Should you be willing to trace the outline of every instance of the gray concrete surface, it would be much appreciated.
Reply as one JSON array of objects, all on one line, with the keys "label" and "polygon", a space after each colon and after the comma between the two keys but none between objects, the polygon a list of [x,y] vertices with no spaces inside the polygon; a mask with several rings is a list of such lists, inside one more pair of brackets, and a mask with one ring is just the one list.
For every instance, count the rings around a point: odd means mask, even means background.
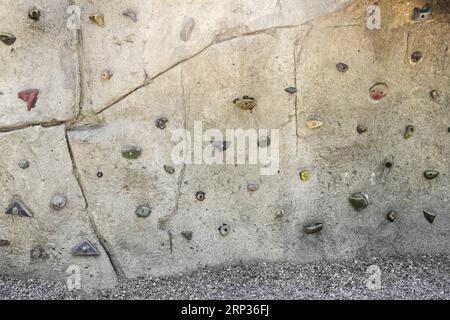
[{"label": "gray concrete surface", "polygon": [[[429,18],[417,23],[410,18],[415,7],[423,7],[425,1],[378,0],[382,16],[381,30],[369,30],[366,25],[368,1],[323,0],[227,1],[192,0],[188,1],[35,1],[3,1],[0,5],[0,31],[14,34],[18,38],[13,45],[0,44],[0,144],[0,207],[5,211],[17,198],[34,213],[32,218],[0,213],[0,275],[65,279],[69,266],[80,266],[85,291],[114,287],[120,277],[161,276],[238,263],[303,263],[315,261],[409,254],[416,255],[450,253],[449,177],[450,141],[449,136],[450,0],[428,1],[433,11]],[[280,169],[275,175],[260,176],[260,165],[172,165],[172,130],[184,128],[193,134],[194,121],[202,121],[204,129],[280,129]],[[98,248],[100,256],[72,256],[71,249],[87,239]],[[357,213],[347,199],[354,192],[367,192],[370,205]],[[37,103],[30,111],[17,93],[32,88],[40,89]],[[380,82],[388,84],[388,95],[377,103],[369,98],[369,88]],[[67,23],[74,16],[66,10],[69,5],[78,5],[81,10],[80,30],[69,29]],[[233,100],[248,95],[256,98],[257,106],[251,111],[238,109]],[[140,148],[141,154],[135,161],[122,157],[122,149],[129,145]],[[49,206],[54,194],[64,194],[68,203],[60,211]],[[321,233],[306,234],[303,226],[323,222]],[[135,211],[141,204],[152,208],[148,218],[137,217]],[[424,178],[424,170],[437,170],[441,173],[435,181]],[[41,10],[39,22],[26,17],[30,9]],[[89,19],[90,14],[104,15],[104,25],[98,25]],[[428,222],[423,215],[424,208],[437,214],[433,223]],[[320,128],[310,129],[306,122],[312,118],[324,123]],[[410,139],[404,139],[405,127],[413,124],[416,130]],[[155,121],[162,116],[168,119],[165,129],[156,128]],[[306,169],[311,175],[310,181],[300,181],[299,172]],[[385,215],[393,209],[398,216],[395,222],[388,222]],[[229,225],[230,233],[223,237],[217,229],[223,224]],[[337,70],[336,64],[342,62],[350,67],[343,73]],[[207,194],[203,202],[194,198],[198,190]],[[23,170],[17,163],[25,158],[31,165]],[[410,57],[419,50],[423,57],[416,63]],[[173,175],[164,170],[165,164],[175,167]],[[297,87],[297,93],[286,93],[286,87]],[[248,191],[248,184],[258,185],[257,191]],[[122,13],[132,10],[136,21]],[[392,162],[390,169],[385,167],[386,158]],[[357,126],[368,129],[359,135]]]}]

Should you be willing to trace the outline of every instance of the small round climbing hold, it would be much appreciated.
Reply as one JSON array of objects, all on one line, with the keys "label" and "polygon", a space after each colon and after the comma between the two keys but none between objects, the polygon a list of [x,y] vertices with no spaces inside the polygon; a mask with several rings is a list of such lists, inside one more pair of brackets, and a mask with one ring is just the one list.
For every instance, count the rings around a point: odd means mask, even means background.
[{"label": "small round climbing hold", "polygon": [[416,52],[413,52],[411,56],[411,60],[413,63],[417,63],[421,61],[422,59],[422,52],[418,51],[414,51]]},{"label": "small round climbing hold", "polygon": [[369,199],[367,194],[362,192],[358,192],[353,194],[349,197],[349,201],[353,208],[357,211],[363,210],[365,208],[369,205]]},{"label": "small round climbing hold", "polygon": [[66,205],[67,200],[65,196],[61,194],[57,193],[58,194],[54,194],[50,202],[50,204],[51,208],[55,210],[59,210],[63,209]]},{"label": "small round climbing hold", "polygon": [[160,117],[162,118],[158,118],[155,122],[155,126],[160,129],[162,130],[166,128],[166,124],[168,121],[168,119],[164,117]]},{"label": "small round climbing hold", "polygon": [[141,150],[139,147],[133,146],[124,146],[121,152],[123,157],[127,159],[137,159],[141,154]]},{"label": "small round climbing hold", "polygon": [[347,64],[341,62],[336,65],[336,69],[340,72],[345,73],[347,71],[348,71],[349,68]]},{"label": "small round climbing hold", "polygon": [[397,217],[397,213],[395,211],[391,210],[387,215],[386,217],[389,222],[393,222],[395,221]]},{"label": "small round climbing hold", "polygon": [[222,224],[218,229],[221,235],[224,236],[228,235],[230,231],[230,228],[228,224]]},{"label": "small round climbing hold", "polygon": [[96,175],[97,175],[98,179],[99,178],[103,177],[103,172],[102,171],[98,171]]},{"label": "small round climbing hold", "polygon": [[23,159],[19,161],[18,164],[21,169],[26,169],[30,166],[30,162],[28,160],[24,159]]},{"label": "small round climbing hold", "polygon": [[388,95],[388,88],[387,84],[383,83],[376,83],[376,84],[372,86],[369,90],[370,97],[372,100],[373,101],[377,102],[381,100]]},{"label": "small round climbing hold", "polygon": [[199,201],[204,201],[205,199],[205,192],[201,191],[198,191],[195,195],[196,199]]},{"label": "small round climbing hold", "polygon": [[135,213],[138,217],[142,217],[143,218],[147,217],[151,214],[151,210],[150,206],[146,205],[140,205],[136,208]]},{"label": "small round climbing hold", "polygon": [[300,176],[300,180],[304,182],[309,181],[310,179],[310,174],[308,170],[301,170],[299,176]]},{"label": "small round climbing hold", "polygon": [[28,16],[31,20],[38,21],[39,21],[41,14],[40,10],[36,9],[33,9],[28,12]]},{"label": "small round climbing hold", "polygon": [[437,100],[439,97],[440,96],[439,92],[435,89],[434,89],[430,91],[430,96],[433,100]]},{"label": "small round climbing hold", "polygon": [[257,183],[251,182],[247,184],[247,190],[251,192],[254,192],[259,190],[259,184]]}]

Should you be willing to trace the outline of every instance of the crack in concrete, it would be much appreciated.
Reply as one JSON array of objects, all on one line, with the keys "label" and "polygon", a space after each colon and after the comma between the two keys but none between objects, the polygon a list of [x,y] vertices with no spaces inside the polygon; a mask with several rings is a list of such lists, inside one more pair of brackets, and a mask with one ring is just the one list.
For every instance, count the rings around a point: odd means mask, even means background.
[{"label": "crack in concrete", "polygon": [[41,122],[33,122],[21,124],[13,125],[15,126],[10,126],[0,127],[0,132],[10,132],[18,130],[20,130],[35,126],[50,127],[57,126],[63,124],[65,124],[71,121],[73,121],[73,119],[62,121],[57,120],[53,120]]}]

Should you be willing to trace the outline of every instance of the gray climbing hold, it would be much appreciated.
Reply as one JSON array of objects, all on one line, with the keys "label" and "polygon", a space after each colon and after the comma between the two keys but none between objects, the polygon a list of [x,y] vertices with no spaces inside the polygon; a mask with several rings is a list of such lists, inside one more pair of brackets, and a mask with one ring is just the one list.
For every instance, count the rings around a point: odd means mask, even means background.
[{"label": "gray climbing hold", "polygon": [[218,149],[220,151],[225,151],[230,147],[231,143],[230,141],[211,141],[211,145],[212,144],[214,148]]},{"label": "gray climbing hold", "polygon": [[387,157],[384,161],[384,164],[385,168],[390,169],[392,168],[394,164],[394,160],[392,156]]},{"label": "gray climbing hold", "polygon": [[8,208],[5,213],[8,214],[17,215],[25,217],[32,217],[33,215],[33,213],[19,200],[15,200]]},{"label": "gray climbing hold", "polygon": [[139,147],[135,146],[124,146],[121,152],[123,157],[130,160],[135,159],[137,159],[141,154],[141,150]]},{"label": "gray climbing hold", "polygon": [[12,34],[8,33],[4,33],[0,32],[0,41],[4,43],[5,45],[10,46],[15,43],[16,39],[16,37]]},{"label": "gray climbing hold", "polygon": [[270,137],[266,136],[263,136],[258,138],[257,143],[258,147],[262,148],[270,146],[271,141]]},{"label": "gray climbing hold", "polygon": [[427,170],[425,171],[424,172],[424,177],[429,180],[432,180],[438,177],[440,173],[438,171],[432,170]]},{"label": "gray climbing hold", "polygon": [[349,68],[347,64],[341,62],[336,65],[336,69],[340,72],[345,73],[347,71],[348,71]]},{"label": "gray climbing hold", "polygon": [[223,236],[225,236],[229,234],[230,230],[230,228],[228,224],[222,224],[218,229],[220,234]]},{"label": "gray climbing hold", "polygon": [[30,251],[30,258],[33,260],[43,259],[47,259],[49,258],[49,254],[40,246],[38,246],[34,248]]},{"label": "gray climbing hold", "polygon": [[414,8],[412,19],[415,21],[422,21],[426,19],[427,19],[431,12],[431,7],[427,4],[421,8]]},{"label": "gray climbing hold", "polygon": [[10,241],[5,239],[0,239],[0,247],[8,246],[10,245]]},{"label": "gray climbing hold", "polygon": [[188,41],[195,26],[195,22],[193,18],[191,17],[184,17],[180,34],[180,39],[185,42]]},{"label": "gray climbing hold", "polygon": [[256,107],[257,103],[255,98],[247,96],[243,96],[242,98],[238,98],[233,101],[234,104],[238,107],[243,110],[251,110]]},{"label": "gray climbing hold", "polygon": [[135,12],[131,10],[127,10],[122,13],[125,16],[129,17],[132,21],[137,22],[137,16]]},{"label": "gray climbing hold", "polygon": [[293,87],[289,87],[285,89],[286,92],[290,94],[294,94],[298,91],[297,88]]},{"label": "gray climbing hold", "polygon": [[57,193],[58,194],[54,194],[50,202],[50,204],[51,208],[55,210],[59,210],[63,209],[66,205],[67,200],[65,195]]},{"label": "gray climbing hold", "polygon": [[284,211],[280,208],[276,208],[275,212],[274,213],[275,217],[278,218],[282,218],[284,215]]},{"label": "gray climbing hold", "polygon": [[304,232],[308,234],[312,234],[320,232],[323,228],[323,223],[315,223],[313,224],[304,226]]},{"label": "gray climbing hold", "polygon": [[151,213],[151,207],[148,205],[140,205],[136,208],[135,213],[138,217],[144,217],[142,218],[148,217]]},{"label": "gray climbing hold", "polygon": [[424,209],[423,212],[424,216],[429,223],[433,223],[436,217],[436,214],[428,210]]},{"label": "gray climbing hold", "polygon": [[175,168],[171,166],[167,165],[164,165],[163,167],[166,172],[170,174],[174,174],[175,172]]},{"label": "gray climbing hold", "polygon": [[397,217],[397,213],[395,211],[391,210],[387,215],[387,217],[386,217],[389,222],[393,222],[395,221]]},{"label": "gray climbing hold", "polygon": [[33,9],[28,12],[28,16],[31,20],[38,21],[39,21],[41,14],[40,10],[36,9]]},{"label": "gray climbing hold", "polygon": [[24,159],[23,159],[19,161],[18,164],[21,169],[27,169],[29,167],[30,163],[28,160]]},{"label": "gray climbing hold", "polygon": [[193,232],[189,231],[182,231],[181,234],[186,240],[190,241],[192,238]]},{"label": "gray climbing hold", "polygon": [[89,240],[85,240],[80,243],[74,247],[71,251],[72,255],[77,256],[98,256],[101,254],[100,253],[95,245],[90,242]]},{"label": "gray climbing hold", "polygon": [[205,192],[201,191],[198,191],[195,195],[196,199],[199,201],[204,201],[205,199]]},{"label": "gray climbing hold", "polygon": [[368,206],[369,202],[368,196],[366,193],[360,192],[358,192],[353,194],[349,197],[349,201],[353,208],[358,211],[362,210]]},{"label": "gray climbing hold", "polygon": [[168,119],[164,117],[160,117],[162,118],[158,118],[155,122],[155,126],[160,129],[162,130],[166,128],[166,124],[168,121]]}]

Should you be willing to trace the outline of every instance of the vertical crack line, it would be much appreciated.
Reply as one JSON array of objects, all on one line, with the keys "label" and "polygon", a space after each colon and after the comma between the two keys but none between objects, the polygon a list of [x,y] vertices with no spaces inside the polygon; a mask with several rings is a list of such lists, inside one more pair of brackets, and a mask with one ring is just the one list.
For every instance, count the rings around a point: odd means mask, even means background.
[{"label": "vertical crack line", "polygon": [[169,231],[168,230],[169,242],[169,246],[170,252],[172,255],[173,251],[173,243],[172,239],[173,237],[171,232]]},{"label": "vertical crack line", "polygon": [[409,62],[409,58],[408,56],[410,48],[409,46],[411,34],[410,31],[407,31],[406,34],[406,46],[405,59],[405,63],[408,63]]},{"label": "vertical crack line", "polygon": [[77,167],[75,159],[70,143],[67,133],[65,135],[66,143],[68,151],[71,161],[73,174],[76,180],[80,190],[85,203],[85,208],[90,225],[94,233],[107,256],[114,271],[117,277],[125,277],[125,274],[118,260],[113,253],[113,249],[103,236],[99,230],[88,210],[88,203],[85,191],[81,181],[80,175]]},{"label": "vertical crack line", "polygon": [[77,113],[75,116],[75,121],[77,121],[81,115],[82,111],[82,103],[84,98],[83,96],[84,94],[83,89],[84,75],[83,71],[84,67],[84,44],[82,31],[80,28],[77,32],[77,68],[76,66],[77,80],[76,89],[78,94],[76,96]]},{"label": "vertical crack line", "polygon": [[[295,118],[295,128],[296,142],[297,140],[296,147],[296,156],[298,156],[298,140],[299,136],[298,131],[298,101],[297,103],[298,98],[297,77],[297,64],[296,51],[297,41],[295,41],[293,47],[293,62],[294,66],[293,70],[294,82],[294,86],[296,89],[294,98],[295,100],[294,104]],[[296,36],[296,40],[298,38],[297,37],[298,33]]]}]

